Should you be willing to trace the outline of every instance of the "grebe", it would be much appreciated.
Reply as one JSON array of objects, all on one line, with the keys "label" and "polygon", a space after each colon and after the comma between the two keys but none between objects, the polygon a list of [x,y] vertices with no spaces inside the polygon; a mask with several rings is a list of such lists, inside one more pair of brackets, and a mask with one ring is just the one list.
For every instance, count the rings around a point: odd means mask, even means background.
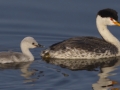
[{"label": "grebe", "polygon": [[20,44],[22,52],[23,53],[17,52],[10,52],[12,51],[4,52],[0,52],[0,62],[1,64],[10,63],[22,62],[33,61],[34,60],[34,56],[32,54],[29,49],[31,48],[42,47],[42,45],[38,44],[36,40],[32,37],[25,37],[21,42],[21,46]]},{"label": "grebe", "polygon": [[88,37],[90,36],[84,37],[77,37],[71,38],[67,40],[62,41],[52,45],[47,49],[42,52],[41,53],[42,58],[48,58],[65,59],[94,59],[107,58],[111,57],[120,56],[120,43],[118,39],[113,35],[112,35],[110,31],[108,30],[107,25],[111,26],[114,25],[120,26],[120,23],[118,21],[118,16],[116,11],[112,9],[108,8],[106,9],[100,10],[97,15],[96,20],[96,24],[99,32],[103,39],[95,37]]}]

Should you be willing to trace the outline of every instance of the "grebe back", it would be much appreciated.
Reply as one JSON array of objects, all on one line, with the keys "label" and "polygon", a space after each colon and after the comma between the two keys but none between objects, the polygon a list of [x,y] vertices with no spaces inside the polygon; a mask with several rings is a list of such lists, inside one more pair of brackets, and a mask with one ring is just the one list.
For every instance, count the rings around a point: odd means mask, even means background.
[{"label": "grebe back", "polygon": [[71,38],[67,40],[62,41],[52,45],[47,49],[42,52],[41,55],[44,58],[49,58],[66,59],[92,59],[107,58],[111,57],[120,56],[120,43],[118,39],[113,35],[111,33],[108,29],[107,27],[108,25],[110,26],[115,25],[120,26],[120,23],[118,21],[118,16],[116,11],[112,9],[108,8],[106,9],[100,10],[97,15],[96,20],[96,24],[99,32],[103,39],[95,37],[77,37]]}]

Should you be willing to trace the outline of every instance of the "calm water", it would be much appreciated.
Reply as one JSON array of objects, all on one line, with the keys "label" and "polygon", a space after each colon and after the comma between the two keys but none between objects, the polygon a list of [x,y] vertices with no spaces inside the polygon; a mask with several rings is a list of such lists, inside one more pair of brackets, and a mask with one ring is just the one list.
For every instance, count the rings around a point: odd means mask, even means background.
[{"label": "calm water", "polygon": [[[89,1],[75,0],[0,0],[0,40],[1,38],[0,47],[0,51],[6,51],[10,50],[15,51],[20,51],[19,45],[22,39],[27,36],[31,36],[35,38],[38,42],[46,46],[46,49],[50,45],[56,42],[61,41],[68,38],[76,36],[92,36],[101,37],[96,29],[95,20],[96,14],[100,9],[107,8],[112,8],[118,11],[120,16],[120,0],[113,1],[107,0],[92,1],[88,0]],[[13,64],[15,65],[6,65],[8,66],[0,65],[1,69],[0,70],[0,90],[57,90],[110,90],[113,88],[120,88],[120,60],[119,58],[107,60],[93,61],[94,60],[89,61],[85,60],[81,61],[75,61],[77,60],[72,61],[68,60],[65,61],[61,60],[51,60],[46,62],[42,60],[39,54],[44,49],[35,49],[31,50],[35,57],[35,61],[31,63],[23,63],[19,65]],[[108,27],[114,35],[120,40],[119,31],[120,27]]]}]

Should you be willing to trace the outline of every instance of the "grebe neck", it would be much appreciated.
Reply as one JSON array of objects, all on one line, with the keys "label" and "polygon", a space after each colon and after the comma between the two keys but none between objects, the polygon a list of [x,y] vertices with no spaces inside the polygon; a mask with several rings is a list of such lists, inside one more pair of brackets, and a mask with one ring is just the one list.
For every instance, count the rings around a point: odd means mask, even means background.
[{"label": "grebe neck", "polygon": [[104,40],[114,45],[118,48],[119,53],[120,55],[120,43],[118,39],[108,30],[107,25],[106,26],[104,22],[103,24],[102,18],[99,16],[97,16],[96,21],[97,27],[100,34],[103,38]]},{"label": "grebe neck", "polygon": [[34,60],[34,57],[30,51],[29,48],[28,48],[23,45],[21,45],[21,50],[24,55],[28,56],[29,60],[32,61]]}]

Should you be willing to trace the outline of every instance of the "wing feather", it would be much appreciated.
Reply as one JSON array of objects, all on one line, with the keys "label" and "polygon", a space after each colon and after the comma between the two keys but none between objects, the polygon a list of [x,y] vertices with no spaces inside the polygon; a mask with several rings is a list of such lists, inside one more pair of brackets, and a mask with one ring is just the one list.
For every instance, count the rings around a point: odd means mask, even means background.
[{"label": "wing feather", "polygon": [[118,51],[116,47],[110,43],[107,42],[103,39],[95,37],[76,37],[72,38],[59,42],[52,45],[50,47],[51,50],[57,51],[61,49],[64,50],[68,47],[73,49],[74,48],[81,50],[86,50],[90,52],[96,52],[103,53],[107,50],[110,50],[111,53],[114,54],[118,53]]}]

